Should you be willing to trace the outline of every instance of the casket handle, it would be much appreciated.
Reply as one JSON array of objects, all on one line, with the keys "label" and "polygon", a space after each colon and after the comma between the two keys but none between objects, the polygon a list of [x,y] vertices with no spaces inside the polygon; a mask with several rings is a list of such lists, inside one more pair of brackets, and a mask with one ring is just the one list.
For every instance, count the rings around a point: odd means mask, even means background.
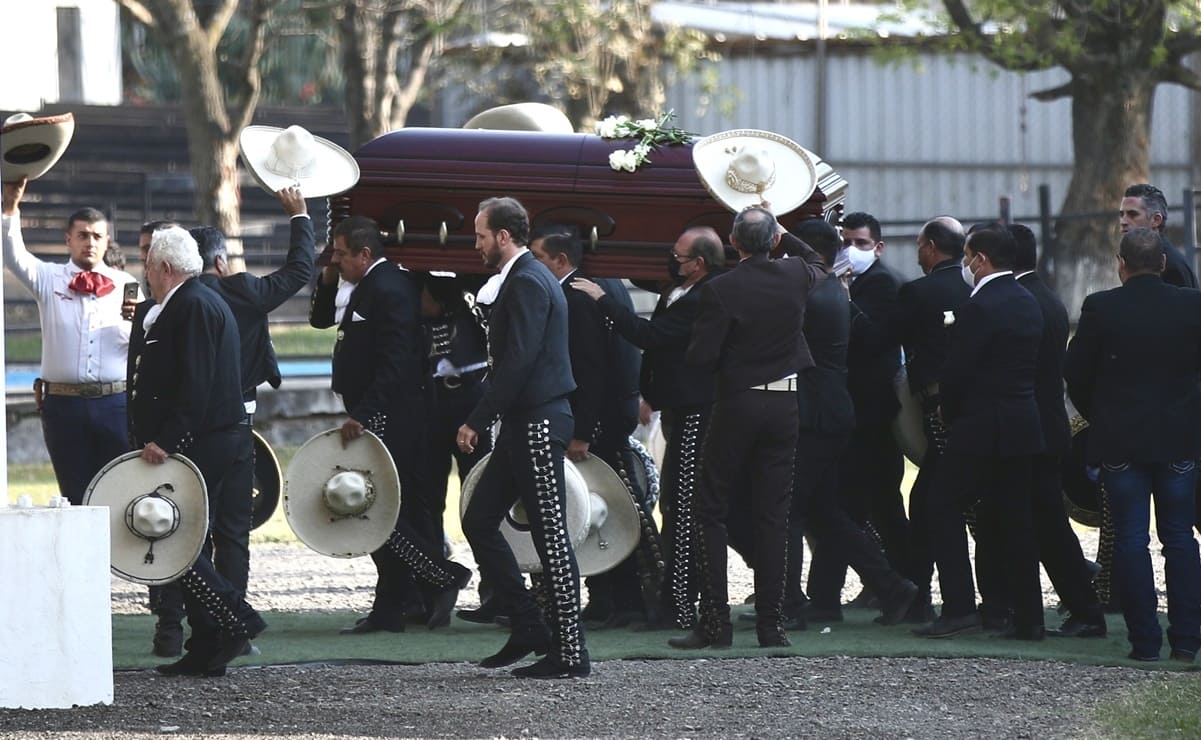
[{"label": "casket handle", "polygon": [[448,229],[446,221],[441,221],[439,229],[439,242],[440,246],[445,247],[447,243],[448,233]]},{"label": "casket handle", "polygon": [[589,238],[590,246],[589,253],[596,253],[599,238],[597,225],[591,227]]},{"label": "casket handle", "polygon": [[396,231],[396,235],[397,245],[402,245],[405,237],[405,227],[403,219],[399,219],[397,223]]}]

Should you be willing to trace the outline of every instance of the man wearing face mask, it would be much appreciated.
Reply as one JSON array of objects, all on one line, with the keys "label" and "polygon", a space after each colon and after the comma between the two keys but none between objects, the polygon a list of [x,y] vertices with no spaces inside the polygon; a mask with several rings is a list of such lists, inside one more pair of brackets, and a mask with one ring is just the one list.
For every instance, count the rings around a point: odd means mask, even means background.
[{"label": "man wearing face mask", "polygon": [[[722,240],[710,226],[687,229],[671,249],[667,264],[674,286],[661,296],[650,319],[644,319],[606,294],[593,282],[576,279],[571,286],[593,297],[622,337],[643,350],[640,380],[640,393],[651,407],[662,412],[662,427],[667,443],[661,475],[660,510],[663,516],[662,532],[667,562],[665,582],[660,590],[664,611],[681,630],[695,627],[698,586],[693,548],[694,496],[699,474],[697,464],[715,393],[715,373],[688,363],[685,357],[694,321],[699,311],[699,289],[725,265]],[[653,625],[666,629],[669,624]]]},{"label": "man wearing face mask", "polygon": [[1007,229],[984,228],[968,236],[960,275],[972,288],[971,298],[957,310],[947,358],[939,375],[941,416],[949,427],[946,448],[936,474],[930,498],[931,533],[943,598],[942,616],[914,633],[935,639],[980,628],[963,513],[975,507],[978,552],[994,553],[1005,562],[1004,585],[1012,612],[1012,628],[1006,636],[1026,640],[1042,640],[1045,632],[1037,546],[1034,538],[1032,504],[1033,459],[1046,448],[1034,389],[1044,320],[1036,299],[1013,278],[1018,246]]},{"label": "man wearing face mask", "polygon": [[[847,384],[854,406],[856,426],[842,459],[839,488],[842,506],[858,524],[874,528],[893,568],[901,568],[907,560],[908,524],[900,491],[904,468],[903,458],[892,433],[892,422],[900,407],[892,384],[900,365],[900,346],[891,326],[900,283],[878,258],[885,248],[878,220],[866,212],[853,212],[842,217],[843,250],[838,261],[849,266],[850,332],[847,354]],[[837,619],[839,596],[846,572],[846,561],[815,560],[821,569],[811,573],[814,622],[825,616]]]}]

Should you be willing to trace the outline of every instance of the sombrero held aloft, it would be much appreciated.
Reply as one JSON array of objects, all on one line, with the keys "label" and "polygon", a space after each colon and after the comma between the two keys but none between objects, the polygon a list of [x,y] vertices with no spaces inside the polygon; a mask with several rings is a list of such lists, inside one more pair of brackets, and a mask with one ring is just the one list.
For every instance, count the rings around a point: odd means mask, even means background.
[{"label": "sombrero held aloft", "polygon": [[750,129],[738,129],[713,134],[694,143],[692,152],[695,168],[702,183],[714,198],[735,213],[764,202],[768,203],[773,214],[778,217],[796,209],[807,201],[817,187],[815,156],[787,137],[772,132]]},{"label": "sombrero held aloft", "polygon": [[328,140],[315,136],[301,126],[294,125],[283,129],[274,126],[257,125],[245,127],[239,135],[239,148],[245,165],[259,185],[272,194],[289,186],[298,185],[304,198],[324,197],[341,193],[353,187],[358,181],[360,174],[358,164],[350,153]]},{"label": "sombrero held aloft", "polygon": [[22,176],[32,180],[42,176],[56,164],[71,141],[75,127],[73,115],[69,113],[52,116],[36,118],[24,113],[17,113],[7,118],[0,130],[0,166],[4,182],[17,182]]}]

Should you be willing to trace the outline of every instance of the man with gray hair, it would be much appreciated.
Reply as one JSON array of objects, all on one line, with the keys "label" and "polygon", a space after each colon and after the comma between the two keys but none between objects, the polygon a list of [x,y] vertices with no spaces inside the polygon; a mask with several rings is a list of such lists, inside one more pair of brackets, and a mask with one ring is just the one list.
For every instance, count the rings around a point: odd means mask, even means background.
[{"label": "man with gray hair", "polygon": [[[140,304],[135,314],[127,370],[130,439],[148,464],[163,464],[171,454],[182,454],[196,464],[206,484],[210,514],[226,505],[229,463],[250,446],[249,428],[241,398],[239,335],[234,317],[224,300],[196,279],[203,265],[194,239],[181,227],[169,227],[153,233],[145,271],[154,301]],[[248,640],[265,626],[261,618],[239,595],[235,587],[214,569],[210,539],[191,569],[180,579],[187,616],[193,633],[181,660],[157,667],[163,675],[224,676],[227,664],[247,648]]]},{"label": "man with gray hair", "polygon": [[687,353],[689,363],[716,371],[717,395],[702,456],[702,476],[697,505],[700,541],[697,549],[701,579],[700,622],[688,635],[668,641],[676,648],[730,647],[732,639],[727,579],[727,515],[731,499],[749,483],[749,490],[739,503],[750,506],[754,536],[754,564],[757,636],[760,647],[789,646],[782,619],[786,563],[787,537],[795,450],[799,427],[797,372],[815,365],[802,331],[809,289],[827,273],[821,257],[807,245],[797,241],[798,259],[771,260],[769,253],[779,243],[782,230],[771,212],[757,205],[738,213],[729,239],[741,258],[738,267],[709,281],[701,291],[700,306]]},{"label": "man with gray hair", "polygon": [[1165,260],[1162,276],[1163,281],[1168,284],[1188,288],[1199,288],[1198,281],[1193,268],[1185,257],[1164,235],[1168,212],[1166,198],[1160,189],[1148,183],[1139,183],[1128,187],[1121,202],[1119,212],[1119,225],[1123,235],[1135,228],[1147,228],[1153,230],[1160,238]]}]

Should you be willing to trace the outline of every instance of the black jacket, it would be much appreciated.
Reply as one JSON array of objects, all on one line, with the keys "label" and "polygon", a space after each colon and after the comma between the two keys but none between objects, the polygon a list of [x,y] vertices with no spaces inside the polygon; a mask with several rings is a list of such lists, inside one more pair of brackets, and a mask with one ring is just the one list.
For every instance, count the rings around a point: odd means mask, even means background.
[{"label": "black jacket", "polygon": [[765,254],[752,256],[740,262],[737,267],[710,280],[701,290],[701,309],[694,326],[686,358],[694,365],[715,370],[718,378],[718,398],[741,392],[754,386],[769,383],[814,365],[802,331],[807,296],[812,284],[827,274],[820,256],[798,239],[800,257],[772,260]]},{"label": "black jacket", "polygon": [[599,307],[612,322],[617,332],[631,344],[643,350],[640,371],[640,389],[643,397],[653,409],[668,409],[710,405],[716,392],[714,371],[691,365],[685,357],[694,321],[699,311],[701,289],[713,277],[711,273],[693,285],[688,292],[669,305],[670,290],[661,296],[649,320],[634,314],[633,307],[606,293],[598,302]]},{"label": "black jacket", "polygon": [[1189,261],[1180,249],[1176,248],[1166,237],[1160,236],[1166,259],[1162,278],[1165,283],[1180,287],[1197,289],[1199,286],[1197,277]]},{"label": "black jacket", "polygon": [[829,435],[849,435],[855,427],[855,411],[847,385],[847,352],[850,327],[850,314],[846,294],[836,276],[830,274],[816,281],[810,291],[807,299],[803,330],[814,364],[801,372],[798,393],[800,424],[802,430]]},{"label": "black jacket", "polygon": [[489,343],[491,368],[485,383],[485,394],[467,419],[467,425],[479,433],[507,414],[535,408],[553,400],[565,397],[575,389],[568,347],[568,325],[567,306],[563,290],[549,270],[527,251],[517,257],[500,290],[489,316]]},{"label": "black jacket", "polygon": [[1162,463],[1196,458],[1201,450],[1201,392],[1197,383],[1201,366],[1201,292],[1165,284],[1157,275],[1139,275],[1129,278],[1123,286],[1090,295],[1084,300],[1076,332],[1068,347],[1065,374],[1069,394],[1078,411],[1090,422],[1087,457],[1092,464],[1127,462]]},{"label": "black jacket", "polygon": [[236,322],[228,306],[218,295],[194,278],[180,285],[148,332],[142,330],[145,316],[154,303],[146,300],[138,306],[134,317],[127,363],[127,387],[128,421],[133,445],[138,448],[152,441],[168,453],[187,453],[189,448],[207,433],[228,429],[241,422],[245,415],[241,394],[239,340]]},{"label": "black jacket", "polygon": [[[341,395],[349,416],[383,438],[389,423],[413,423],[405,416],[421,408],[424,384],[421,332],[419,326],[420,287],[412,274],[400,270],[394,263],[383,261],[371,268],[352,293],[338,329],[332,364],[332,389]],[[327,285],[319,280],[312,299],[309,323],[318,328],[334,326],[336,285]]]},{"label": "black jacket", "polygon": [[846,362],[848,387],[854,404],[856,417],[859,423],[876,425],[889,423],[901,408],[893,384],[900,365],[900,345],[892,326],[896,310],[900,282],[878,259],[867,271],[853,279],[849,288],[851,319],[850,336]]},{"label": "black jacket", "polygon": [[896,316],[896,334],[904,349],[908,381],[912,392],[918,393],[937,381],[938,375],[947,356],[951,331],[944,323],[944,312],[955,310],[968,300],[971,290],[961,277],[960,259],[947,259],[935,266],[929,274],[903,285],[898,293]]},{"label": "black jacket", "polygon": [[1064,455],[1070,447],[1071,439],[1070,425],[1065,407],[1063,373],[1069,329],[1069,321],[1066,308],[1060,299],[1041,279],[1036,273],[1030,272],[1016,281],[1033,296],[1038,303],[1043,319],[1043,332],[1039,348],[1036,387],[1036,397],[1047,452],[1056,455]]},{"label": "black jacket", "polygon": [[314,255],[314,233],[311,219],[306,217],[291,218],[291,241],[284,265],[268,275],[260,277],[245,272],[224,277],[208,274],[199,276],[200,281],[219,294],[229,305],[237,322],[241,343],[242,366],[241,371],[243,397],[247,400],[253,399],[258,385],[267,381],[274,389],[281,385],[280,369],[268,329],[268,315],[307,285],[312,276]]},{"label": "black jacket", "polygon": [[1035,454],[1045,449],[1035,393],[1035,382],[1043,324],[1041,312],[1035,299],[1016,282],[1011,273],[993,278],[955,312],[952,336],[947,358],[939,377],[942,415],[949,427],[947,452],[1006,457]]}]

